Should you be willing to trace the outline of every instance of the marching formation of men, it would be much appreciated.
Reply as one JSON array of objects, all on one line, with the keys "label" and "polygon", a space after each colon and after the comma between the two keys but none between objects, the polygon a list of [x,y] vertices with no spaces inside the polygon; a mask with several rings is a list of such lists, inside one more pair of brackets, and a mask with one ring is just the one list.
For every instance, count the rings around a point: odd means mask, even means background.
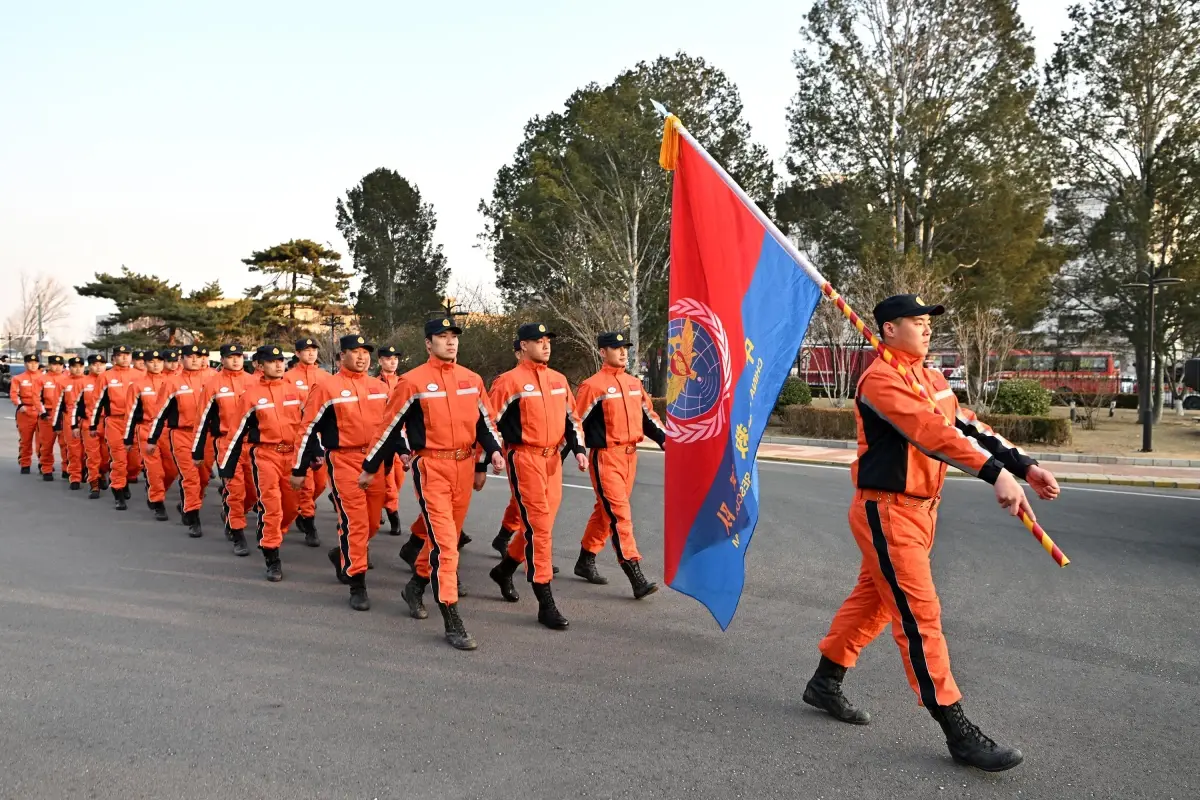
[{"label": "marching formation of men", "polygon": [[[31,474],[35,458],[43,481],[55,481],[55,444],[62,478],[94,500],[110,490],[116,511],[128,511],[132,484],[145,480],[147,504],[157,521],[169,520],[168,499],[177,486],[176,509],[191,538],[203,536],[200,513],[214,468],[220,480],[221,517],[235,556],[248,556],[247,513],[257,516],[256,538],[269,582],[285,578],[279,547],[293,522],[310,548],[322,545],[316,526],[316,500],[328,489],[336,520],[337,542],[327,553],[338,580],[349,587],[351,609],[368,611],[369,544],[387,518],[389,535],[401,535],[398,497],[409,472],[417,502],[416,517],[400,556],[414,571],[402,594],[412,618],[427,619],[426,589],[442,615],[447,642],[460,650],[477,648],[460,612],[459,550],[472,540],[462,532],[473,492],[483,489],[488,471],[507,474],[511,498],[493,545],[503,557],[490,574],[505,601],[519,602],[514,576],[522,564],[538,606],[538,622],[557,631],[569,626],[551,591],[554,522],[561,503],[563,466],[569,458],[581,472],[589,472],[597,500],[582,537],[574,574],[593,584],[605,584],[594,560],[609,538],[635,598],[642,599],[658,588],[642,574],[630,507],[639,443],[647,437],[664,448],[666,433],[638,379],[626,372],[629,338],[614,331],[597,337],[603,368],[572,391],[565,376],[548,367],[555,334],[542,323],[521,324],[514,342],[515,366],[486,387],[482,377],[458,363],[459,326],[446,317],[425,324],[426,362],[400,374],[400,353],[392,346],[377,348],[357,334],[341,337],[335,374],[318,367],[318,343],[308,338],[296,341],[293,366],[278,346],[264,345],[253,351],[254,375],[246,374],[243,346],[231,342],[220,347],[221,369],[209,368],[209,351],[195,344],[176,349],[135,351],[124,344],[113,349],[111,367],[104,356],[48,357],[44,372],[36,355],[25,356],[25,372],[13,379],[10,394],[16,409],[21,474]],[[378,358],[378,378],[369,374],[373,354]]]}]

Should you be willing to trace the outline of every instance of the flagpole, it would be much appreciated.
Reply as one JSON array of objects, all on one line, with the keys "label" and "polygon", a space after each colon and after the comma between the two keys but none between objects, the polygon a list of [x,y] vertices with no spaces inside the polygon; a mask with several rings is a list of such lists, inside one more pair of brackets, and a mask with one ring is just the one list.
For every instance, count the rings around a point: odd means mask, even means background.
[{"label": "flagpole", "polygon": [[[662,150],[659,163],[667,170],[674,170],[677,162],[678,144],[676,137],[686,140],[694,151],[706,162],[780,246],[835,305],[886,362],[896,368],[913,392],[926,400],[932,409],[941,416],[947,425],[954,425],[924,388],[849,306],[844,299],[725,170],[690,133],[678,118],[668,112],[662,104],[652,100],[655,110],[665,118]],[[1021,521],[1039,543],[1062,568],[1071,562],[1045,531],[1029,514],[1022,510],[1020,514]]]}]

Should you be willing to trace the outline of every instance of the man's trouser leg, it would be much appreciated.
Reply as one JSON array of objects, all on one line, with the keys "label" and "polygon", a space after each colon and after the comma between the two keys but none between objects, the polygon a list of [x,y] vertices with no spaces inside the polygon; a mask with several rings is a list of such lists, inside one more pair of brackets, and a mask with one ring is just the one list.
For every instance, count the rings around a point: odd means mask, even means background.
[{"label": "man's trouser leg", "polygon": [[864,559],[857,584],[833,620],[828,636],[818,646],[823,655],[844,667],[854,667],[858,654],[890,620],[894,638],[900,649],[909,682],[924,707],[953,705],[962,697],[951,673],[947,646],[941,629],[940,606],[932,578],[929,557],[936,521],[936,510],[873,501],[855,498],[849,513],[850,526]]},{"label": "man's trouser leg", "polygon": [[412,463],[414,485],[422,527],[433,532],[432,536],[425,537],[425,544],[416,562],[415,569],[417,575],[430,581],[436,601],[445,605],[455,604],[459,599],[457,575],[459,559],[458,550],[459,533],[465,520],[473,489],[474,461],[428,458],[417,456]]},{"label": "man's trouser leg", "polygon": [[258,497],[252,473],[252,466],[247,458],[239,461],[240,469],[242,474],[245,497],[243,503],[243,515],[254,509],[258,504]]},{"label": "man's trouser leg", "polygon": [[111,462],[110,486],[114,489],[124,489],[127,485],[129,474],[129,461],[124,440],[125,417],[116,418],[110,417],[105,420],[104,433],[110,456]]},{"label": "man's trouser leg", "polygon": [[174,466],[179,475],[180,502],[185,513],[200,510],[202,506],[204,482],[201,471],[193,462],[191,449],[194,438],[193,432],[189,430],[168,430],[166,443],[160,439],[159,446],[169,449]]},{"label": "man's trouser leg", "polygon": [[55,432],[63,472],[70,476],[71,470],[71,432],[64,424],[62,429]]},{"label": "man's trouser leg", "polygon": [[581,544],[583,549],[595,555],[602,550],[606,540],[611,536],[614,549],[620,562],[639,561],[641,557],[634,538],[630,498],[636,475],[637,453],[626,453],[624,448],[596,448],[591,451],[590,464],[591,480],[596,496],[595,506],[584,533]]},{"label": "man's trouser leg", "polygon": [[143,465],[147,486],[147,498],[150,503],[165,502],[166,491],[171,481],[171,476],[174,472],[173,465],[169,474],[164,459],[170,459],[165,447],[157,447],[152,455],[144,452],[148,430],[148,424],[141,424],[137,426],[135,447],[143,452]]},{"label": "man's trouser leg", "polygon": [[136,445],[128,448],[127,449],[127,481],[136,477],[144,471],[145,467],[142,454],[141,447]]},{"label": "man's trouser leg", "polygon": [[74,483],[81,483],[83,478],[84,458],[84,442],[85,432],[80,432],[79,438],[75,436],[76,430],[67,431],[68,440],[67,444],[69,468],[69,480]]},{"label": "man's trouser leg", "polygon": [[273,446],[254,446],[250,447],[249,455],[260,511],[258,530],[262,537],[260,546],[265,549],[275,549],[281,546],[285,532],[295,518],[297,511],[297,495],[288,483],[293,455],[278,452]]},{"label": "man's trouser leg", "polygon": [[530,583],[548,584],[553,578],[552,529],[562,496],[562,482],[561,461],[556,448],[548,455],[542,455],[542,448],[509,447],[507,455],[507,468],[510,485],[521,519],[521,527],[508,546],[508,555],[518,562],[527,562],[527,576]]},{"label": "man's trouser leg", "polygon": [[521,530],[522,526],[519,508],[515,498],[510,495],[510,499],[504,513],[501,524],[501,527],[513,534]]},{"label": "man's trouser leg", "polygon": [[393,459],[391,467],[385,479],[387,489],[384,508],[393,513],[398,513],[399,505],[399,494],[403,484],[405,474],[398,457]]},{"label": "man's trouser leg", "polygon": [[223,486],[224,490],[222,500],[225,519],[227,527],[231,530],[245,531],[246,525],[246,502],[248,494],[246,483],[246,477],[248,470],[243,470],[240,466],[234,472],[233,476],[225,480]]},{"label": "man's trouser leg", "polygon": [[322,469],[313,469],[306,474],[304,485],[296,494],[298,503],[298,512],[300,516],[311,517],[315,516],[316,510],[316,501],[325,490],[327,485],[326,471]]},{"label": "man's trouser leg", "polygon": [[378,471],[366,492],[358,486],[357,479],[362,470],[363,452],[357,448],[344,450],[330,450],[325,457],[328,474],[328,483],[337,518],[342,570],[349,576],[366,573],[368,542],[373,531],[377,526],[386,493],[383,473]]},{"label": "man's trouser leg", "polygon": [[44,474],[54,474],[55,459],[54,454],[54,448],[57,438],[57,433],[53,428],[52,420],[39,418],[38,423],[38,442],[40,471]]},{"label": "man's trouser leg", "polygon": [[19,451],[18,456],[19,466],[23,468],[31,468],[35,446],[35,436],[39,423],[39,419],[32,409],[22,408],[16,412],[16,419],[19,436]]},{"label": "man's trouser leg", "polygon": [[101,479],[109,473],[107,447],[103,431],[90,432],[86,430],[80,431],[88,467],[88,476],[90,487],[95,490],[99,489]]}]

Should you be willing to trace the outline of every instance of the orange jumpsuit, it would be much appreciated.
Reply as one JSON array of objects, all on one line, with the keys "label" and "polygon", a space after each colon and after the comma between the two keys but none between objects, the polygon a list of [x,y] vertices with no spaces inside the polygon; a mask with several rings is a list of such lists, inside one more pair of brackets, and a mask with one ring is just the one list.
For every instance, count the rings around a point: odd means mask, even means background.
[{"label": "orange jumpsuit", "polygon": [[201,413],[208,370],[182,370],[168,378],[164,390],[166,398],[150,426],[146,439],[149,444],[158,444],[165,432],[166,440],[162,446],[168,453],[179,479],[181,509],[186,513],[200,510],[211,475],[212,466],[211,449],[204,452],[203,467],[197,467],[192,458],[192,449]]},{"label": "orange jumpsuit", "polygon": [[147,483],[147,499],[152,504],[162,504],[165,500],[167,488],[179,477],[174,460],[166,447],[156,447],[153,453],[146,452],[150,429],[168,395],[170,379],[165,373],[152,374],[148,372],[130,385],[127,402],[128,408],[124,441],[127,448],[140,450],[143,455],[143,468]]},{"label": "orange jumpsuit", "polygon": [[824,656],[844,667],[853,667],[861,650],[890,623],[910,684],[924,707],[949,706],[962,698],[950,670],[948,650],[941,626],[940,604],[932,579],[929,554],[933,544],[938,506],[948,464],[994,485],[1003,468],[1022,478],[1036,462],[990,430],[969,411],[961,408],[941,371],[924,368],[920,358],[892,350],[954,424],[950,424],[911,390],[893,366],[880,359],[869,366],[859,381],[855,410],[858,430],[858,457],[850,472],[857,488],[849,514],[850,527],[862,555],[858,582],[833,619],[830,630],[818,647]]},{"label": "orange jumpsuit", "polygon": [[39,370],[27,371],[11,378],[10,397],[16,409],[16,420],[19,436],[19,449],[18,456],[19,466],[23,469],[31,469],[33,454],[40,418],[45,411],[40,399],[44,374]]},{"label": "orange jumpsuit", "polygon": [[84,467],[84,447],[83,436],[80,431],[79,420],[82,413],[81,404],[84,387],[92,383],[91,378],[86,373],[79,376],[66,375],[65,379],[60,381],[61,391],[59,401],[52,416],[55,430],[59,432],[60,438],[65,437],[67,454],[66,466],[70,483],[82,483]]},{"label": "orange jumpsuit", "polygon": [[[60,439],[54,427],[53,416],[61,395],[61,386],[62,372],[55,373],[48,370],[41,373],[39,392],[44,413],[39,417],[38,428],[38,445],[40,470],[44,474],[53,474],[55,470],[54,446]],[[60,455],[65,456],[65,452],[60,446]],[[61,459],[65,470],[66,462],[65,457]]]},{"label": "orange jumpsuit", "polygon": [[[385,509],[392,514],[397,514],[399,509],[399,494],[405,479],[405,470],[401,467],[398,456],[396,457],[386,474],[387,492],[385,498]],[[378,377],[388,388],[390,394],[401,381],[401,375],[397,373],[381,373]],[[417,520],[414,524],[414,534],[416,534],[417,526],[422,517],[418,516]],[[420,537],[424,539],[424,529],[422,525]]]},{"label": "orange jumpsuit", "polygon": [[107,380],[106,374],[103,370],[96,375],[89,369],[82,386],[76,408],[76,413],[87,466],[89,484],[93,492],[97,492],[104,488],[110,475],[111,459],[106,439],[103,432],[104,421],[99,407]]},{"label": "orange jumpsuit", "polygon": [[[309,519],[314,518],[316,511],[316,501],[327,489],[325,470],[317,469],[309,472],[306,476],[304,487],[296,493],[299,506],[299,516]],[[331,377],[327,371],[315,365],[310,366],[300,363],[284,373],[283,380],[295,386],[299,390],[302,403],[306,402],[309,394],[316,385],[326,378]]]},{"label": "orange jumpsuit", "polygon": [[337,374],[324,379],[311,390],[303,408],[303,420],[292,475],[304,476],[314,459],[320,457],[323,449],[329,486],[338,521],[340,568],[345,575],[351,577],[366,573],[368,542],[375,534],[385,500],[386,486],[384,476],[379,473],[365,492],[357,483],[364,456],[382,418],[388,397],[387,385],[376,378],[344,369]]},{"label": "orange jumpsuit", "polygon": [[260,506],[258,527],[259,543],[264,550],[280,548],[285,533],[297,515],[297,495],[288,482],[301,422],[302,402],[298,388],[282,379],[271,379],[261,376],[256,380],[249,381],[239,403],[240,420],[232,436],[225,438],[223,450],[219,457],[219,475],[229,479],[237,473],[239,460],[249,462],[253,481]]},{"label": "orange jumpsuit", "polygon": [[665,430],[650,404],[640,380],[620,368],[605,367],[580,385],[576,402],[584,435],[584,443],[590,452],[591,481],[596,494],[596,502],[582,538],[581,547],[594,555],[599,553],[610,536],[619,562],[638,561],[641,557],[634,538],[630,500],[636,475],[638,443],[648,436],[663,449],[666,439]]},{"label": "orange jumpsuit", "polygon": [[567,448],[576,455],[585,453],[581,428],[574,411],[574,399],[564,375],[536,362],[526,361],[495,379],[490,392],[492,405],[497,411],[497,426],[505,444],[508,477],[513,498],[520,512],[521,528],[508,545],[508,556],[518,562],[527,562],[527,577],[531,583],[549,583],[553,576],[552,529],[562,496],[562,462],[558,446],[565,438]]},{"label": "orange jumpsuit", "polygon": [[[222,369],[206,384],[201,401],[201,412],[192,445],[192,461],[204,461],[207,455],[206,446],[211,435],[217,453],[224,449],[223,439],[235,431],[240,420],[240,406],[239,399],[245,388],[253,379],[240,370],[236,371]],[[240,469],[224,481],[223,510],[227,528],[231,531],[245,531],[246,515],[257,503],[249,461],[239,461]]]},{"label": "orange jumpsuit", "polygon": [[486,470],[486,463],[476,464],[476,443],[481,444],[487,458],[503,446],[492,419],[492,414],[482,377],[464,367],[431,357],[427,363],[405,373],[390,397],[380,425],[361,468],[374,474],[398,455],[414,453],[411,464],[417,501],[424,527],[434,535],[427,536],[415,566],[416,575],[431,582],[436,601],[444,606],[458,603],[458,539],[469,508],[475,472]]},{"label": "orange jumpsuit", "polygon": [[127,410],[128,388],[143,373],[130,367],[113,366],[105,375],[105,383],[101,391],[101,395],[88,422],[94,428],[98,428],[101,413],[105,416],[103,423],[104,436],[111,457],[111,488],[116,489],[125,489],[129,480],[137,475],[138,462],[130,458],[124,442]]}]

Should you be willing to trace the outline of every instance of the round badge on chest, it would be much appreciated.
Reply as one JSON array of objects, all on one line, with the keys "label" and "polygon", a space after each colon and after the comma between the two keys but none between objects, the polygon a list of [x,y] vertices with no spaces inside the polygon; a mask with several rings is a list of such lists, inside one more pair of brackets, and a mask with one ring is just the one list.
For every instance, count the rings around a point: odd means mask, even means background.
[{"label": "round badge on chest", "polygon": [[536,387],[532,384],[526,384],[523,388],[526,392],[533,391]]},{"label": "round badge on chest", "polygon": [[617,393],[618,389],[614,386],[610,386],[607,390],[608,394],[613,394]]},{"label": "round badge on chest", "polygon": [[438,384],[434,383],[430,383],[426,387],[428,391],[436,391],[438,388]]},{"label": "round badge on chest", "polygon": [[230,388],[225,386],[221,386],[223,387],[220,387],[220,393],[228,393],[230,392]]},{"label": "round badge on chest", "polygon": [[347,389],[345,389],[341,391],[341,396],[344,397],[348,397],[352,395],[351,391]]}]

